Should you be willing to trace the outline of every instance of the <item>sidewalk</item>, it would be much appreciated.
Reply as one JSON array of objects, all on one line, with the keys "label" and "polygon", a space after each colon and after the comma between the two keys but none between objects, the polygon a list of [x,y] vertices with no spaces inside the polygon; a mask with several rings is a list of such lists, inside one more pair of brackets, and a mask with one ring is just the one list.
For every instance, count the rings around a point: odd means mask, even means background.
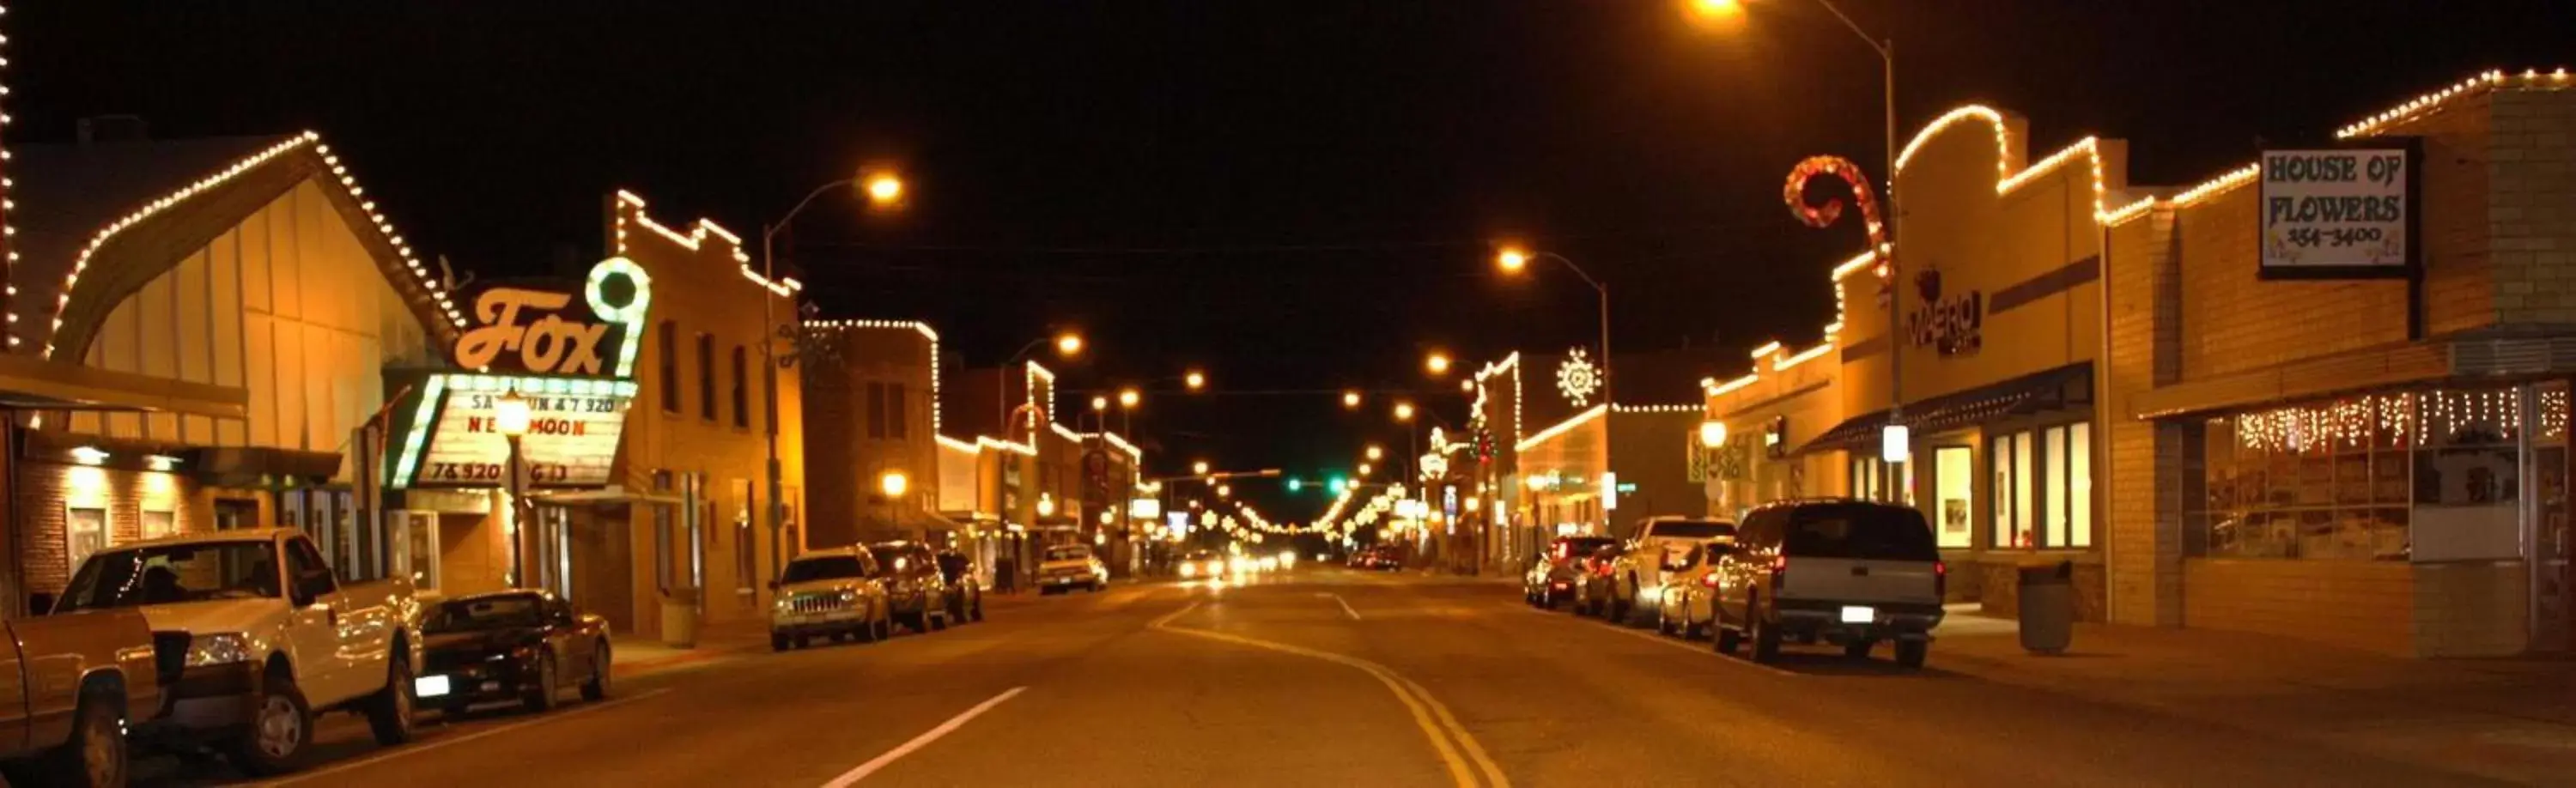
[{"label": "sidewalk", "polygon": [[2537,659],[2485,660],[2429,660],[2392,657],[2264,635],[2206,630],[2079,624],[2068,653],[2052,658],[2022,651],[2015,623],[1954,608],[1932,651],[1931,667],[1999,683],[2029,687],[2114,704],[2147,707],[2182,717],[2501,779],[2576,785],[2576,661]]},{"label": "sidewalk", "polygon": [[627,634],[613,635],[611,644],[612,670],[618,678],[625,678],[688,666],[720,661],[769,649],[768,632],[765,626],[757,622],[735,622],[701,629],[694,648],[678,648],[664,644],[659,639]]}]

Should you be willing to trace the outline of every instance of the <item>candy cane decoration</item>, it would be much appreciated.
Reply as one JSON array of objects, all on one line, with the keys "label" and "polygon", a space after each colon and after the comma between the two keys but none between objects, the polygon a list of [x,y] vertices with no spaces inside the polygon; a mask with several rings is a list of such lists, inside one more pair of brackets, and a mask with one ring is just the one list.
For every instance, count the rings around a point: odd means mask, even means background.
[{"label": "candy cane decoration", "polygon": [[1872,250],[1879,257],[1878,274],[1883,277],[1889,273],[1886,262],[1888,250],[1878,207],[1869,180],[1855,163],[1837,156],[1821,155],[1807,158],[1793,168],[1784,186],[1784,197],[1793,215],[1811,227],[1826,228],[1840,217],[1843,205],[1840,199],[1829,198],[1821,206],[1811,206],[1805,201],[1805,190],[1809,179],[1821,174],[1835,176],[1849,183],[1864,221]]}]

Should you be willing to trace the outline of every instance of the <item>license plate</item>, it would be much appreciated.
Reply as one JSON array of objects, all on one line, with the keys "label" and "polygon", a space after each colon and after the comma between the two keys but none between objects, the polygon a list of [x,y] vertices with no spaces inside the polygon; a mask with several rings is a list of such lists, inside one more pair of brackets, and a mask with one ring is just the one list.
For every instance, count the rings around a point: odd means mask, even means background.
[{"label": "license plate", "polygon": [[1867,606],[1842,606],[1840,614],[1840,620],[1845,623],[1872,623],[1875,618],[1875,611],[1873,607]]},{"label": "license plate", "polygon": [[445,696],[451,692],[450,678],[443,675],[419,676],[415,681],[415,696],[424,698]]}]

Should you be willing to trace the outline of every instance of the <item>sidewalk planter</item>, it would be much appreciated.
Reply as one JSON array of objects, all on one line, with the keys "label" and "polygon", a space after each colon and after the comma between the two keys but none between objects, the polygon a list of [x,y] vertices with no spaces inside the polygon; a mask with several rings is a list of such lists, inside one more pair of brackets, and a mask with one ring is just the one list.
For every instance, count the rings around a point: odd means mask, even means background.
[{"label": "sidewalk planter", "polygon": [[2017,584],[2019,635],[2023,648],[2035,654],[2052,655],[2062,654],[2070,644],[2075,614],[2074,605],[2073,565],[2070,561],[2051,565],[2020,567]]}]

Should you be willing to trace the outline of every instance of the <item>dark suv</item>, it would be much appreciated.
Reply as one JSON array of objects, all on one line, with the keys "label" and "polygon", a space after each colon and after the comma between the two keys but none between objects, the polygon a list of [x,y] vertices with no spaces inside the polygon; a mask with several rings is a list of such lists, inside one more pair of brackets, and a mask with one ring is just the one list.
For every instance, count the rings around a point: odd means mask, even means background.
[{"label": "dark suv", "polygon": [[932,550],[920,543],[899,540],[872,544],[868,546],[879,567],[879,578],[888,593],[893,620],[915,631],[924,633],[945,628],[952,622],[947,605],[949,594],[948,582]]}]

